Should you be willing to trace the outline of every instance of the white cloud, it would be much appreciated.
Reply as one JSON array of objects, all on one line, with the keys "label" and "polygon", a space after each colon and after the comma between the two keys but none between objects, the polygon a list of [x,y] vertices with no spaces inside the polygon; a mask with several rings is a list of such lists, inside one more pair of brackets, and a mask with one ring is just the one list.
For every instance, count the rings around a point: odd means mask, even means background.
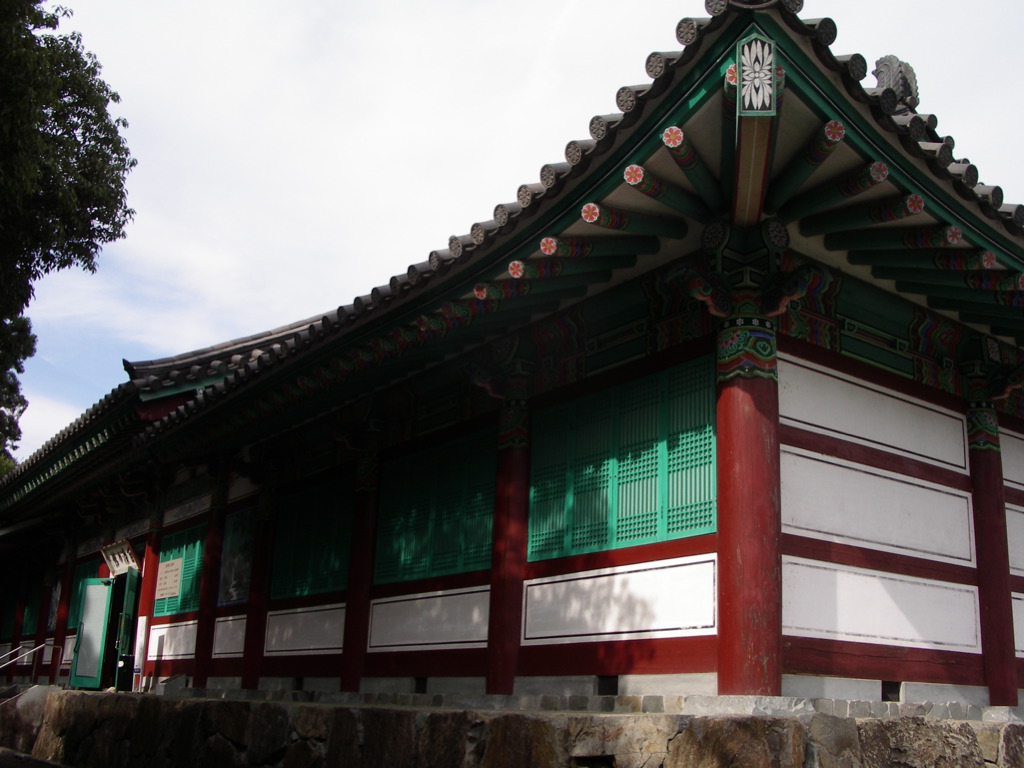
[{"label": "white cloud", "polygon": [[[561,161],[566,142],[587,137],[590,116],[615,111],[614,94],[620,86],[648,82],[643,63],[651,50],[676,50],[675,25],[682,16],[705,16],[702,0],[674,4],[524,0],[515,6],[454,0],[430,3],[411,0],[311,2],[294,7],[261,0],[154,4],[131,0],[74,0],[71,22],[104,65],[104,77],[124,99],[113,111],[129,119],[128,141],[140,164],[129,179],[129,202],[138,212],[126,240],[104,250],[97,275],[58,275],[43,280],[29,314],[61,343],[40,337],[40,362],[30,361],[25,390],[37,404],[52,396],[53,378],[77,376],[86,362],[61,360],[72,348],[105,362],[82,391],[104,393],[125,379],[119,360],[158,358],[269,329],[349,302],[447,244],[448,237],[490,218],[494,205],[513,200],[518,185],[536,181],[542,164]],[[924,109],[938,114],[940,130],[957,138],[957,150],[977,164],[985,181],[1004,186],[1008,201],[1024,201],[1024,158],[1009,145],[1015,124],[1012,78],[1024,5],[935,2],[924,15],[917,6],[883,0],[806,0],[803,18],[832,15],[839,28],[835,53],[862,53],[870,61],[893,52],[916,67]]]}]

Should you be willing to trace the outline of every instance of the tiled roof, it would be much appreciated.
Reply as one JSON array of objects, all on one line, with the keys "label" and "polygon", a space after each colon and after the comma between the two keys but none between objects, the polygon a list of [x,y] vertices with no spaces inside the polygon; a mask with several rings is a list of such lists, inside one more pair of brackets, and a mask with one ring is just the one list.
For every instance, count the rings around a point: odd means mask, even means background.
[{"label": "tiled roof", "polygon": [[[260,379],[271,369],[316,364],[325,349],[383,347],[404,349],[408,341],[392,333],[397,328],[416,328],[426,314],[443,313],[453,301],[473,302],[473,282],[492,279],[511,252],[533,242],[531,257],[542,257],[536,246],[543,235],[560,235],[578,224],[565,224],[553,232],[543,231],[573,198],[583,183],[593,184],[592,169],[639,137],[637,127],[691,71],[691,65],[740,14],[774,8],[787,28],[804,40],[823,69],[834,74],[850,99],[865,108],[876,127],[893,138],[908,162],[924,163],[936,184],[986,221],[1006,244],[1000,256],[1018,270],[1024,268],[1024,206],[1005,203],[999,186],[978,184],[978,170],[958,156],[953,138],[939,135],[937,118],[917,112],[916,82],[912,70],[893,58],[876,64],[876,87],[864,86],[869,64],[858,54],[838,54],[830,50],[838,32],[831,18],[801,20],[802,0],[706,0],[707,18],[680,20],[675,33],[681,50],[650,53],[645,66],[651,82],[619,88],[616,95],[618,113],[595,116],[590,122],[590,136],[568,142],[563,158],[541,166],[537,181],[520,185],[514,200],[496,205],[491,219],[472,224],[467,234],[452,236],[447,243],[401,274],[336,309],[277,329],[161,360],[125,363],[132,389],[145,399],[196,388],[196,396],[146,429],[138,439],[140,445],[172,430]],[[73,424],[27,461],[26,465],[74,437]],[[476,301],[492,300],[485,290]]]}]

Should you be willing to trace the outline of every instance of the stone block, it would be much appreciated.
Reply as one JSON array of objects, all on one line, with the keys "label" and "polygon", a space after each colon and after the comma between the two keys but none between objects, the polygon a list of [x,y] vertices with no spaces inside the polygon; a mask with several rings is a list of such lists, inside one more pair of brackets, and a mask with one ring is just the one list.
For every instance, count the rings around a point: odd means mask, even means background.
[{"label": "stone block", "polygon": [[[558,768],[570,765],[567,745],[568,737],[564,725],[551,716],[542,719],[522,714],[500,714],[487,724],[484,747],[480,764],[482,768]],[[390,764],[384,761],[377,764]]]},{"label": "stone block", "polygon": [[247,752],[246,757],[250,764],[257,765],[276,762],[282,758],[291,734],[291,724],[288,710],[285,705],[275,702],[265,702],[253,706],[246,733]]},{"label": "stone block", "polygon": [[849,717],[858,718],[866,718],[871,716],[871,709],[870,702],[864,701],[849,701]]},{"label": "stone block", "polygon": [[332,718],[327,747],[327,765],[350,766],[359,766],[361,751],[360,728],[358,714],[361,710],[338,708],[332,710]]},{"label": "stone block", "polygon": [[861,768],[862,758],[858,729],[855,721],[849,718],[842,718],[819,713],[805,720],[808,735],[807,760],[805,768]]},{"label": "stone block", "polygon": [[418,765],[436,768],[462,768],[467,754],[472,753],[483,727],[483,721],[463,711],[420,713],[416,721]]},{"label": "stone block", "polygon": [[327,740],[330,731],[331,715],[329,708],[317,705],[300,705],[295,709],[292,719],[292,728],[299,739],[312,740],[323,742]]},{"label": "stone block", "polygon": [[605,757],[618,768],[660,765],[667,753],[668,741],[678,733],[682,719],[674,716],[592,715],[588,716],[569,716],[566,721],[566,730],[570,737],[569,748],[574,764],[585,765]]},{"label": "stone block", "polygon": [[280,764],[281,768],[323,768],[327,765],[324,754],[311,742],[303,740],[299,740],[288,745]]},{"label": "stone block", "polygon": [[816,712],[827,715],[833,715],[835,710],[835,703],[833,699],[826,699],[820,698],[812,700],[812,705]]},{"label": "stone block", "polygon": [[642,701],[640,696],[616,696],[614,711],[618,713],[622,713],[626,712],[637,713],[641,711],[642,707]]},{"label": "stone block", "polygon": [[804,768],[807,743],[807,731],[799,719],[762,716],[713,716],[709,717],[696,717],[670,742],[663,768],[690,768],[695,765],[704,768],[731,768],[736,765],[745,768]]},{"label": "stone block", "polygon": [[978,723],[972,725],[977,737],[983,760],[987,763],[997,764],[1002,736],[1002,726],[997,724],[986,724]]},{"label": "stone block", "polygon": [[904,768],[985,768],[980,745],[974,730],[968,724],[913,717],[894,720],[865,720],[858,723],[858,727],[864,768],[888,768],[895,765]]},{"label": "stone block", "polygon": [[642,696],[641,708],[643,713],[662,713],[665,711],[664,698],[661,696],[652,695]]},{"label": "stone block", "polygon": [[567,705],[568,710],[580,711],[584,711],[588,709],[590,705],[591,697],[583,695],[569,695]]},{"label": "stone block", "polygon": [[410,710],[374,709],[362,710],[360,719],[362,726],[362,754],[371,760],[373,765],[389,766],[389,768],[412,768],[419,765],[416,758],[417,737],[416,726],[417,712]]},{"label": "stone block", "polygon": [[1024,765],[1024,725],[1017,723],[1010,723],[1003,727],[999,750],[998,768],[1019,768]]},{"label": "stone block", "polygon": [[253,706],[248,702],[223,699],[203,702],[202,724],[207,734],[218,734],[234,745],[244,750],[247,745],[249,718]]}]

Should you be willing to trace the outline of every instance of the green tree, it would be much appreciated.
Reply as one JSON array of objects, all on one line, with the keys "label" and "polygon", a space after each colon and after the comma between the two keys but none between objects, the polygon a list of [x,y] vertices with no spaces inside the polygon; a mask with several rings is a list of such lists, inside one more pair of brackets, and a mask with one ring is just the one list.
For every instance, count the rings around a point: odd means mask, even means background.
[{"label": "green tree", "polygon": [[0,288],[0,456],[10,457],[7,449],[21,437],[17,421],[26,404],[17,381],[25,359],[35,353],[35,339],[24,313],[33,295],[33,282],[51,271],[75,266],[94,272],[101,245],[119,240],[134,213],[127,205],[125,178],[135,163],[120,132],[128,123],[109,114],[108,107],[120,97],[100,78],[101,68],[95,56],[84,49],[79,33],[59,34],[59,21],[71,14],[64,9],[44,10],[41,0],[0,0]]}]

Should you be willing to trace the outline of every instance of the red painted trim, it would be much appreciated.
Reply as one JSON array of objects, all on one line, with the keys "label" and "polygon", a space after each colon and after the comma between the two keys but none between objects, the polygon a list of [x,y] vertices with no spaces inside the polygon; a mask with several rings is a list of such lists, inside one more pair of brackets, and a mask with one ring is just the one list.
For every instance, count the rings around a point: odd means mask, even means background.
[{"label": "red painted trim", "polygon": [[523,676],[657,674],[679,674],[715,672],[718,658],[718,638],[714,636],[565,644],[523,647],[520,652],[519,674]]},{"label": "red painted trim", "polygon": [[780,333],[777,338],[778,352],[813,363],[861,380],[952,411],[962,413],[968,405],[965,399],[933,388],[883,369],[876,368],[866,363]]},{"label": "red painted trim", "polygon": [[782,537],[781,549],[783,554],[856,567],[974,586],[978,584],[977,571],[973,568],[875,550],[785,533]]},{"label": "red painted trim", "polygon": [[152,527],[146,539],[146,547],[142,564],[142,582],[140,586],[139,608],[138,613],[140,618],[145,617],[147,621],[145,636],[141,644],[142,654],[142,659],[136,661],[136,665],[143,669],[143,675],[152,674],[146,670],[150,663],[146,661],[148,654],[150,628],[153,623],[153,615],[155,604],[155,595],[159,563],[161,532],[159,527]]},{"label": "red painted trim", "polygon": [[488,666],[486,678],[486,693],[512,695],[517,668],[522,620],[523,586],[528,545],[530,470],[530,456],[528,447],[499,447],[492,535],[492,556],[491,587],[489,595]]},{"label": "red painted trim", "polygon": [[141,420],[152,422],[158,421],[172,412],[178,409],[178,407],[193,399],[195,395],[194,391],[189,391],[154,400],[138,403],[135,407],[136,413]]},{"label": "red painted trim", "polygon": [[701,536],[678,539],[652,544],[578,555],[562,558],[531,562],[526,565],[525,578],[530,579],[554,576],[612,567],[659,561],[679,557],[704,554],[717,550],[717,534],[708,534]]},{"label": "red painted trim", "polygon": [[887,680],[981,686],[985,684],[982,655],[818,639],[787,636],[783,640],[783,671],[788,674],[807,674]]},{"label": "red painted trim", "polygon": [[1024,594],[1024,576],[1010,575],[1010,581],[1011,591],[1020,594]]},{"label": "red painted trim", "polygon": [[479,570],[475,571],[423,579],[375,585],[370,588],[370,599],[377,599],[429,592],[470,588],[490,584],[490,570]]},{"label": "red painted trim", "polygon": [[[58,604],[54,636],[54,645],[61,647],[63,658],[69,658],[71,649],[66,648],[68,631],[67,627],[70,608],[73,574],[75,564],[73,560],[69,560],[63,564],[61,576],[61,592],[60,599]],[[62,659],[52,659],[49,682],[54,685],[59,675],[59,664]]]},{"label": "red painted trim", "polygon": [[1004,485],[1003,490],[1005,502],[1012,505],[1020,507],[1024,507],[1024,490],[1019,489]]},{"label": "red painted trim", "polygon": [[969,475],[883,450],[844,440],[832,435],[822,434],[785,424],[780,424],[779,433],[781,442],[785,445],[837,458],[854,463],[912,477],[970,493],[972,485]]},{"label": "red painted trim", "polygon": [[381,652],[367,653],[363,677],[485,677],[487,668],[487,657],[486,648],[464,649],[410,652]]},{"label": "red painted trim", "polygon": [[260,674],[261,678],[272,677],[318,677],[337,678],[343,663],[343,654],[339,653],[332,654],[293,656],[267,656],[261,661]]},{"label": "red painted trim", "polygon": [[1024,435],[1024,419],[999,411],[997,411],[998,423],[1001,428]]},{"label": "red painted trim", "polygon": [[343,590],[296,597],[273,599],[269,601],[268,607],[269,611],[289,610],[298,608],[315,607],[329,604],[346,603],[347,597],[347,590]]},{"label": "red painted trim", "polygon": [[724,694],[781,695],[780,655],[782,612],[780,475],[778,429],[778,384],[770,379],[738,377],[719,385],[716,416],[718,511],[718,692]]},{"label": "red painted trim", "polygon": [[1009,554],[1001,455],[998,451],[971,449],[969,453],[971,475],[974,485],[973,504],[982,642],[990,705],[1016,707],[1018,703],[1018,682],[1016,672],[1015,648]]}]

